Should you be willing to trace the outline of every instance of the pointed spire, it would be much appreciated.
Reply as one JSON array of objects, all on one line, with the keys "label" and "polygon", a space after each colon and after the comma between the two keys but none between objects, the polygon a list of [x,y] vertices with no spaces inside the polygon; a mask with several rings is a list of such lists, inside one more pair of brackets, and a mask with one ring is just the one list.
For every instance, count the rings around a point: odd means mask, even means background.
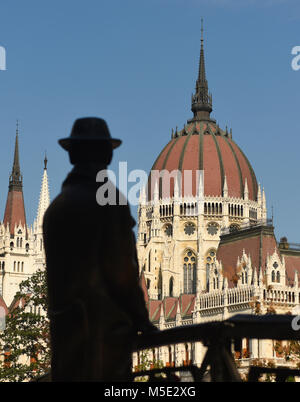
[{"label": "pointed spire", "polygon": [[245,178],[244,193],[244,200],[248,200],[249,198],[249,193],[247,181],[247,178]]},{"label": "pointed spire", "polygon": [[17,120],[16,129],[15,147],[14,152],[14,160],[11,174],[9,180],[9,186],[11,189],[15,189],[19,190],[22,189],[22,176],[20,171],[19,152],[19,125]]},{"label": "pointed spire", "polygon": [[20,172],[19,151],[19,126],[17,120],[16,134],[13,165],[11,174],[9,178],[9,189],[6,204],[4,216],[4,224],[6,227],[9,225],[10,234],[14,234],[15,227],[21,224],[27,231],[26,223],[26,219],[22,186],[22,176]]},{"label": "pointed spire", "polygon": [[47,164],[48,160],[47,158],[46,151],[45,151],[44,166],[44,170],[48,169],[47,168]]},{"label": "pointed spire", "polygon": [[223,195],[223,197],[228,197],[228,188],[226,174],[224,177]]},{"label": "pointed spire", "polygon": [[178,200],[179,196],[179,187],[177,175],[174,180],[175,181],[174,186],[174,199],[177,200]]},{"label": "pointed spire", "polygon": [[262,205],[263,209],[266,209],[266,200],[265,191],[263,187],[262,196]]},{"label": "pointed spire", "polygon": [[201,41],[200,58],[199,65],[198,78],[196,82],[196,90],[195,95],[192,95],[192,111],[194,114],[194,120],[210,120],[210,114],[212,110],[212,97],[208,90],[208,84],[206,79],[205,64],[204,54],[203,37],[203,19],[201,19]]},{"label": "pointed spire", "polygon": [[257,286],[258,284],[258,282],[257,271],[255,267],[253,270],[254,271],[253,276],[253,285]]},{"label": "pointed spire", "polygon": [[260,266],[259,271],[258,282],[259,286],[262,286],[263,284],[263,276],[262,269]]},{"label": "pointed spire", "polygon": [[229,289],[228,288],[228,278],[226,277],[224,277],[223,288],[225,290]]},{"label": "pointed spire", "polygon": [[204,197],[204,171],[200,171],[199,173],[198,188],[198,195],[199,199],[203,199]]},{"label": "pointed spire", "polygon": [[43,221],[44,214],[50,203],[50,199],[48,182],[47,167],[47,158],[45,154],[44,163],[44,168],[42,181],[40,195],[39,203],[36,222],[36,229],[38,233],[42,233],[42,229]]},{"label": "pointed spire", "polygon": [[261,187],[259,183],[258,187],[257,200],[258,204],[261,204]]},{"label": "pointed spire", "polygon": [[299,271],[295,270],[294,279],[294,287],[297,288],[298,288],[299,284],[298,286],[298,272]]},{"label": "pointed spire", "polygon": [[160,308],[159,326],[160,329],[163,329],[164,321],[165,323],[164,310],[163,303],[162,301]]}]

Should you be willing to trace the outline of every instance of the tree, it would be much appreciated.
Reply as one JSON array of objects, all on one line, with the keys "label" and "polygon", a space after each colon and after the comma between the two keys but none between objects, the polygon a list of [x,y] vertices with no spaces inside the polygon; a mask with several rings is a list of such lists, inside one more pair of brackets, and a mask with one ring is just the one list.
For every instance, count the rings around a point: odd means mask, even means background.
[{"label": "tree", "polygon": [[49,320],[47,314],[47,296],[46,275],[45,271],[39,270],[19,285],[19,290],[15,297],[8,314],[6,318],[6,326],[0,337],[1,346],[4,353],[4,358],[0,366],[0,381],[28,381],[45,374],[50,371],[50,343]]}]

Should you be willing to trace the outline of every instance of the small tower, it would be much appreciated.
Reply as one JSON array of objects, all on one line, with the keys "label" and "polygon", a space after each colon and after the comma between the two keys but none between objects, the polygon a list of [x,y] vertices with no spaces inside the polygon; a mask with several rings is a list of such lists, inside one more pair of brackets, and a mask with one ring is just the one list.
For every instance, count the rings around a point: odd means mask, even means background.
[{"label": "small tower", "polygon": [[48,160],[45,154],[44,165],[42,181],[39,202],[37,214],[37,217],[34,223],[34,227],[35,259],[35,269],[43,269],[45,261],[44,258],[43,233],[43,220],[44,214],[50,203],[49,186],[48,184],[47,165]]},{"label": "small tower", "polygon": [[194,95],[192,95],[192,105],[191,109],[194,114],[193,120],[203,120],[210,121],[210,114],[212,111],[212,96],[208,90],[208,84],[206,79],[205,66],[204,52],[203,39],[203,19],[201,19],[201,43],[200,56],[199,67],[198,78],[196,82],[196,91]]},{"label": "small tower", "polygon": [[24,203],[22,175],[21,176],[19,157],[19,138],[18,121],[17,123],[13,165],[11,174],[9,178],[9,189],[6,204],[4,216],[4,224],[6,228],[8,224],[9,226],[11,235],[14,235],[15,227],[21,225],[25,230],[26,226],[26,219]]},{"label": "small tower", "polygon": [[44,163],[44,167],[42,181],[40,195],[38,209],[36,221],[36,229],[38,232],[42,232],[43,218],[44,214],[50,203],[50,199],[48,181],[47,168],[47,164],[48,160],[45,154]]}]

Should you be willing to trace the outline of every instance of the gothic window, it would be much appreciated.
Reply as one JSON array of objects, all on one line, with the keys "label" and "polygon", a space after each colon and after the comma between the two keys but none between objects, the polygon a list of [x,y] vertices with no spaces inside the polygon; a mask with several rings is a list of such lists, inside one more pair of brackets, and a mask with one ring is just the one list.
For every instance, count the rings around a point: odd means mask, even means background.
[{"label": "gothic window", "polygon": [[29,244],[27,242],[25,248],[26,246],[26,252],[30,251],[29,250]]},{"label": "gothic window", "polygon": [[184,256],[183,270],[184,282],[184,293],[187,294],[191,294],[196,293],[196,258],[195,253],[190,250],[187,250]]},{"label": "gothic window", "polygon": [[189,235],[189,236],[193,234],[194,234],[196,228],[194,223],[190,222],[189,222],[185,225],[184,230],[185,234]]},{"label": "gothic window", "polygon": [[275,282],[275,272],[273,269],[272,274],[272,282]]},{"label": "gothic window", "polygon": [[242,280],[242,284],[247,284],[248,282],[248,272],[246,270],[246,265],[243,267],[244,271],[243,271],[241,276]]},{"label": "gothic window", "polygon": [[164,229],[164,233],[165,233],[167,237],[171,237],[172,235],[172,226],[171,224],[167,224]]},{"label": "gothic window", "polygon": [[280,273],[278,270],[276,274],[276,279],[277,283],[280,283]]},{"label": "gothic window", "polygon": [[274,262],[273,267],[276,269],[278,267],[278,263],[276,262]]},{"label": "gothic window", "polygon": [[173,297],[173,295],[174,281],[173,277],[171,277],[169,283],[169,296],[172,297]]},{"label": "gothic window", "polygon": [[[210,275],[213,275],[212,284],[212,288],[217,289],[219,284],[218,279],[218,273],[216,269],[215,263],[216,259],[216,250],[214,249],[210,249],[207,253],[205,258],[206,264],[206,290],[209,291],[210,289],[209,280],[210,282]],[[216,280],[214,282],[213,278],[214,279]]]},{"label": "gothic window", "polygon": [[207,226],[207,231],[211,236],[212,234],[212,236],[217,234],[218,232],[219,227],[217,223],[214,222],[210,222]]}]

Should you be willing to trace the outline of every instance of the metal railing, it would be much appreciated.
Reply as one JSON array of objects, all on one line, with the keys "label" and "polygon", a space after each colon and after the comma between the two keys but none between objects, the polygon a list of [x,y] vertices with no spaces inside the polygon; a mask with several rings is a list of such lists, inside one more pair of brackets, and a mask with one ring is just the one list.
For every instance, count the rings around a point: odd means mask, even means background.
[{"label": "metal railing", "polygon": [[268,226],[272,227],[273,225],[273,220],[271,219],[266,219],[262,220],[259,220],[255,222],[251,223],[241,224],[237,223],[237,227],[233,228],[227,227],[222,229],[221,231],[221,235],[225,235],[230,233],[234,233],[250,229],[251,228],[253,228],[263,226]]},{"label": "metal railing", "polygon": [[[297,316],[287,315],[271,315],[257,316],[244,314],[240,314],[224,321],[212,322],[175,327],[175,328],[140,335],[135,339],[134,346],[134,352],[158,347],[189,342],[202,342],[207,348],[206,354],[200,367],[192,364],[188,366],[178,367],[168,367],[160,369],[150,370],[146,370],[133,373],[133,378],[147,375],[150,382],[155,380],[155,376],[159,373],[164,373],[167,381],[172,381],[174,373],[189,370],[195,382],[202,382],[209,366],[209,374],[211,382],[241,382],[242,380],[232,354],[232,344],[235,350],[240,350],[242,338],[254,339],[291,340],[300,340],[300,330],[296,331],[292,328],[292,321]],[[273,373],[276,377],[276,381],[284,381],[290,376],[300,376],[300,370],[292,370],[285,367],[269,368],[271,367],[250,367],[248,381],[257,381],[262,374],[267,373]]]}]

